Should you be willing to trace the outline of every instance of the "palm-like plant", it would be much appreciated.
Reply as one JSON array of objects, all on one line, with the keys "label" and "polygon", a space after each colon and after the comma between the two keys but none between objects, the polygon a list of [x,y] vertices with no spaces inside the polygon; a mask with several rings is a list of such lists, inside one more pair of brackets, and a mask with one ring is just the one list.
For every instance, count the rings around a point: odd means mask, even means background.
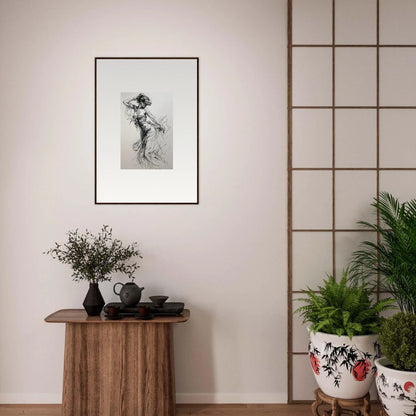
[{"label": "palm-like plant", "polygon": [[401,203],[389,193],[383,192],[374,201],[371,205],[379,212],[380,223],[372,224],[364,221],[358,222],[366,227],[379,233],[380,237],[378,243],[365,241],[361,244],[361,248],[353,253],[352,264],[352,276],[356,278],[363,276],[374,283],[375,275],[380,275],[380,288],[391,293],[396,300],[401,311],[406,312],[416,313],[416,199]]},{"label": "palm-like plant", "polygon": [[383,318],[379,317],[379,313],[384,310],[389,309],[394,301],[390,299],[384,299],[378,302],[371,300],[371,292],[365,283],[347,282],[348,271],[344,271],[340,283],[336,282],[333,276],[329,276],[324,282],[323,286],[319,288],[320,293],[316,293],[308,287],[306,299],[298,299],[306,304],[295,311],[303,317],[303,322],[311,322],[310,330],[314,332],[318,331],[341,336],[346,334],[349,338],[358,335],[378,334]]}]

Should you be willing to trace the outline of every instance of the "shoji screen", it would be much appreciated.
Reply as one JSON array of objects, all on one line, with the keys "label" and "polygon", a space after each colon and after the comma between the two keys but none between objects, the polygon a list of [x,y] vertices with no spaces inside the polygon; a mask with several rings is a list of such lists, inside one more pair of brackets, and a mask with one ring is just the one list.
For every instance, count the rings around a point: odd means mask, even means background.
[{"label": "shoji screen", "polygon": [[339,278],[351,255],[362,240],[379,238],[356,224],[360,220],[378,221],[377,217],[369,208],[372,198],[382,191],[389,191],[403,200],[416,198],[416,0],[288,0],[288,213],[288,255],[289,267],[288,286],[289,316],[288,353],[288,402],[311,400],[316,386],[308,361],[306,329],[292,312],[300,304],[294,301],[306,286],[316,288],[328,272]]}]

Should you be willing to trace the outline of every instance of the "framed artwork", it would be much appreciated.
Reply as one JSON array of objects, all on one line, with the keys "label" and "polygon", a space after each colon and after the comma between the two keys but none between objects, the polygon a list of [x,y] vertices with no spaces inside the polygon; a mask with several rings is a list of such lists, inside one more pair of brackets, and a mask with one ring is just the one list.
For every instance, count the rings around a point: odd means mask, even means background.
[{"label": "framed artwork", "polygon": [[199,146],[199,59],[184,57],[167,58],[139,57],[135,58],[97,57],[95,61],[95,204],[199,204],[198,156]]}]

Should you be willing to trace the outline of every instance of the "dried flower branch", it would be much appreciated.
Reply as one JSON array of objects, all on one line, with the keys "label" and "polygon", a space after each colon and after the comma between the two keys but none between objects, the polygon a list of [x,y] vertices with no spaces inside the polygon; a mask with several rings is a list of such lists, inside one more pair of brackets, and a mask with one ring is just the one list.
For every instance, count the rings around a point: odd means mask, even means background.
[{"label": "dried flower branch", "polygon": [[59,261],[64,264],[69,264],[73,270],[72,276],[74,281],[86,280],[92,283],[96,283],[111,280],[111,273],[120,272],[126,274],[130,279],[134,280],[133,274],[141,266],[136,262],[129,263],[130,260],[136,257],[141,259],[142,257],[137,247],[138,243],[134,242],[124,247],[121,241],[112,237],[112,229],[107,225],[103,225],[101,231],[96,236],[87,230],[83,233],[79,233],[78,229],[68,232],[68,241],[64,244],[55,243],[54,247],[44,253]]}]

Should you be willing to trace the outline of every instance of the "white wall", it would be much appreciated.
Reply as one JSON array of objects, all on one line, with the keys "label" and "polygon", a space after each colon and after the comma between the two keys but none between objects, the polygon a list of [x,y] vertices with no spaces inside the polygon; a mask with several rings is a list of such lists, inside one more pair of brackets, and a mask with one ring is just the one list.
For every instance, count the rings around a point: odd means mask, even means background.
[{"label": "white wall", "polygon": [[[286,397],[286,0],[120,0],[59,1],[55,0],[0,0],[1,100],[0,136],[1,207],[0,226],[0,314],[0,403],[60,402],[62,377],[64,326],[43,323],[45,316],[58,309],[80,307],[88,284],[71,282],[69,269],[41,254],[56,241],[63,241],[66,230],[78,227],[97,231],[103,223],[112,225],[115,235],[126,242],[138,240],[145,258],[136,282],[146,287],[145,296],[162,292],[170,295],[172,300],[184,300],[192,312],[191,321],[176,328],[175,351],[178,401],[187,402],[284,402]],[[96,206],[93,201],[94,179],[94,56],[200,56],[200,204],[196,206]],[[115,300],[110,284],[101,284],[106,301]]]}]

